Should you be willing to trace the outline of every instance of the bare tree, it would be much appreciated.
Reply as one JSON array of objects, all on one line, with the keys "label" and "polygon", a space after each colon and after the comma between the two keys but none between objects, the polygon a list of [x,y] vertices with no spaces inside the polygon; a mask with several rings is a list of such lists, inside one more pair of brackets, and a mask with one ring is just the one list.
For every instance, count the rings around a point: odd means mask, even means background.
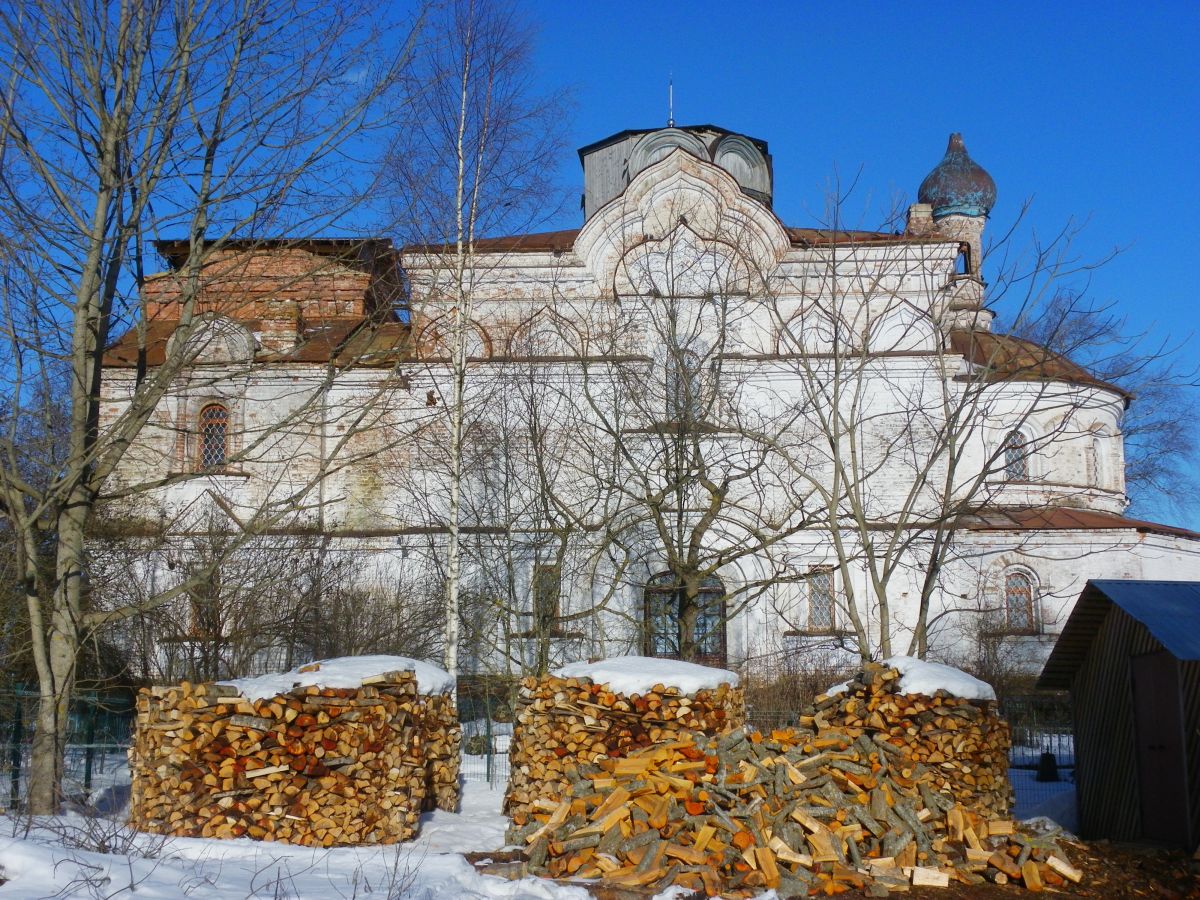
[{"label": "bare tree", "polygon": [[458,673],[463,554],[465,456],[470,424],[467,417],[469,372],[488,351],[490,339],[475,320],[477,294],[486,289],[487,273],[476,266],[476,239],[496,229],[518,231],[555,212],[547,176],[561,142],[562,94],[540,94],[532,84],[532,39],[514,4],[457,0],[446,5],[408,76],[409,92],[416,100],[395,149],[392,171],[402,199],[400,219],[407,239],[406,264],[424,283],[415,291],[412,313],[420,347],[436,361],[433,389],[446,442],[447,498],[442,524],[446,535],[446,618],[443,665],[452,673]]},{"label": "bare tree", "polygon": [[[1117,374],[1149,371],[1163,364],[1159,351],[1131,352],[1127,342],[1101,350],[1096,337],[1118,338],[1109,319],[1086,307],[1068,289],[1100,263],[1082,262],[1073,249],[1074,226],[1023,253],[1010,252],[1015,230],[994,243],[985,259],[995,260],[986,300],[978,255],[956,274],[956,244],[918,230],[896,235],[848,232],[839,218],[846,198],[836,197],[827,229],[813,237],[809,262],[775,297],[780,359],[790,374],[797,402],[810,410],[806,423],[811,439],[786,453],[800,489],[796,499],[810,505],[824,523],[823,561],[837,577],[833,599],[854,650],[864,658],[901,652],[924,657],[930,648],[930,633],[944,618],[997,612],[953,589],[953,580],[973,570],[976,551],[966,537],[980,517],[1005,508],[1083,502],[1099,488],[1098,466],[1071,462],[1109,452],[1126,402]],[[991,328],[994,303],[1017,325],[1015,335]],[[779,611],[801,633],[812,624],[796,620],[796,604]],[[932,310],[916,309],[909,298],[916,292],[933,299]]]},{"label": "bare tree", "polygon": [[788,572],[786,544],[812,522],[806,505],[784,487],[791,477],[780,450],[802,426],[806,408],[792,405],[751,358],[770,306],[770,271],[786,238],[780,228],[771,250],[739,216],[713,213],[711,196],[682,191],[677,199],[655,210],[654,234],[634,227],[620,237],[612,279],[583,325],[594,358],[586,359],[574,389],[587,416],[591,495],[605,500],[588,526],[609,581],[646,590],[631,609],[622,610],[642,652],[724,665],[726,656],[726,622],[769,593]]},{"label": "bare tree", "polygon": [[[0,454],[0,500],[15,543],[40,694],[30,793],[33,812],[53,812],[58,801],[68,700],[77,672],[77,652],[88,634],[184,594],[207,576],[199,574],[134,607],[95,609],[87,593],[87,533],[97,505],[114,492],[114,476],[169,392],[207,346],[201,273],[238,237],[245,248],[260,233],[318,234],[359,202],[371,179],[350,162],[368,152],[387,88],[395,84],[407,51],[403,35],[397,43],[377,14],[342,4],[320,7],[280,0],[253,0],[238,5],[143,0],[119,4],[33,2],[4,6],[0,44],[0,262],[3,266],[3,364],[9,408]],[[166,347],[154,343],[147,260],[152,241],[170,232],[184,236],[175,243],[174,335]],[[35,396],[52,387],[61,391],[65,421],[54,456],[38,460],[42,480],[28,478],[31,463],[22,436],[45,425]],[[102,359],[111,341],[125,328],[135,328],[135,376],[110,416],[102,392]],[[151,485],[125,485],[115,492],[124,497]],[[267,527],[240,522],[244,534]],[[262,446],[247,440],[245,455]]]},{"label": "bare tree", "polygon": [[1200,382],[1197,371],[1180,367],[1177,352],[1190,338],[1155,341],[1148,332],[1136,333],[1114,304],[1097,303],[1080,290],[1066,288],[1051,297],[1042,315],[1016,315],[1011,327],[1014,333],[1076,360],[1098,378],[1120,387],[1133,398],[1123,420],[1126,490],[1136,508],[1163,504],[1177,510],[1186,508],[1196,489],[1194,463],[1200,444],[1196,429],[1197,414],[1195,389]]}]

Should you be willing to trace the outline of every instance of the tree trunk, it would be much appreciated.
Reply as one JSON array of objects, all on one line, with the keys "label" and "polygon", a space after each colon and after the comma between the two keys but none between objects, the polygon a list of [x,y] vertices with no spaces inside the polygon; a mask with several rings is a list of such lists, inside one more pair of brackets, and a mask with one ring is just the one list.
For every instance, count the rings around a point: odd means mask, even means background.
[{"label": "tree trunk", "polygon": [[38,661],[39,703],[31,760],[29,790],[30,811],[36,815],[56,815],[62,800],[62,781],[69,720],[69,705],[74,683],[76,662],[80,644],[85,524],[90,503],[78,496],[86,492],[79,488],[58,518],[56,575],[50,617],[43,634],[34,634],[35,639],[42,639],[45,650]]},{"label": "tree trunk", "polygon": [[62,784],[64,771],[64,762],[69,722],[69,706],[74,677],[74,669],[77,644],[73,628],[56,616],[51,628],[48,659],[51,670],[51,680],[39,685],[39,698],[29,771],[28,803],[30,812],[35,815],[53,815],[59,813],[63,796]]}]

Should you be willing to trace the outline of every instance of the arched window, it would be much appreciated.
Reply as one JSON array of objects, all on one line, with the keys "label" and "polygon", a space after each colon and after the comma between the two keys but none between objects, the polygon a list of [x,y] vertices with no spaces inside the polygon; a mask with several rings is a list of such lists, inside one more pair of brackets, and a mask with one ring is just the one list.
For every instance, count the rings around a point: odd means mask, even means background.
[{"label": "arched window", "polygon": [[1006,436],[1003,443],[1004,465],[1004,473],[1007,481],[1025,481],[1029,480],[1028,450],[1026,437],[1018,430],[1012,430]]},{"label": "arched window", "polygon": [[197,458],[201,469],[219,468],[226,464],[228,456],[229,416],[228,407],[214,402],[203,407],[200,412],[198,422],[199,440]]},{"label": "arched window", "polygon": [[1005,574],[1004,580],[1006,625],[1009,631],[1027,633],[1035,631],[1037,626],[1036,607],[1036,591],[1033,578],[1023,571],[1010,571]]},{"label": "arched window", "polygon": [[[686,588],[668,571],[651,578],[644,590],[646,635],[644,652],[649,656],[672,658],[679,658],[681,654],[681,612],[686,600]],[[711,576],[702,580],[695,602],[697,609],[693,635],[695,646],[694,662],[723,667],[726,661],[725,589],[719,577]]]}]

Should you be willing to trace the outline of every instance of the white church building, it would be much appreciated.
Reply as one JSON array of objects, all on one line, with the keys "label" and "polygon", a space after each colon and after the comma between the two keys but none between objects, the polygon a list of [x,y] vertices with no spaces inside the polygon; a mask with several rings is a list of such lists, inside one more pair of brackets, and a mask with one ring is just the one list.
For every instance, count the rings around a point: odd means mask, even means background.
[{"label": "white church building", "polygon": [[172,360],[183,360],[170,392],[127,455],[118,482],[142,486],[139,513],[185,547],[201,509],[261,535],[311,535],[371,585],[447,584],[452,545],[459,546],[462,671],[513,673],[585,658],[634,653],[685,657],[751,669],[824,662],[832,655],[919,653],[968,662],[985,650],[1032,669],[1040,665],[1087,578],[1200,579],[1200,533],[1127,518],[1121,419],[1133,398],[1057,352],[993,329],[983,232],[997,193],[956,134],[897,230],[877,232],[788,226],[772,210],[775,173],[766,142],[709,125],[622,132],[583,148],[583,222],[577,230],[480,238],[464,245],[394,248],[388,240],[277,240],[221,243],[206,256],[193,309],[188,307],[187,241],[159,244],[168,269],[146,283],[146,321],[112,345],[104,361],[105,417],[115,421],[138,382]]}]

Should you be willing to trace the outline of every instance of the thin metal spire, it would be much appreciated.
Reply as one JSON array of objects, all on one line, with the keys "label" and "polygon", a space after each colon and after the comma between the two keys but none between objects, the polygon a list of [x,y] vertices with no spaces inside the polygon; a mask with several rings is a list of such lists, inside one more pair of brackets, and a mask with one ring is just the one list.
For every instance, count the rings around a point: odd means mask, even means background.
[{"label": "thin metal spire", "polygon": [[672,129],[675,125],[675,122],[673,112],[673,73],[669,73],[668,90],[668,120],[667,127]]}]

